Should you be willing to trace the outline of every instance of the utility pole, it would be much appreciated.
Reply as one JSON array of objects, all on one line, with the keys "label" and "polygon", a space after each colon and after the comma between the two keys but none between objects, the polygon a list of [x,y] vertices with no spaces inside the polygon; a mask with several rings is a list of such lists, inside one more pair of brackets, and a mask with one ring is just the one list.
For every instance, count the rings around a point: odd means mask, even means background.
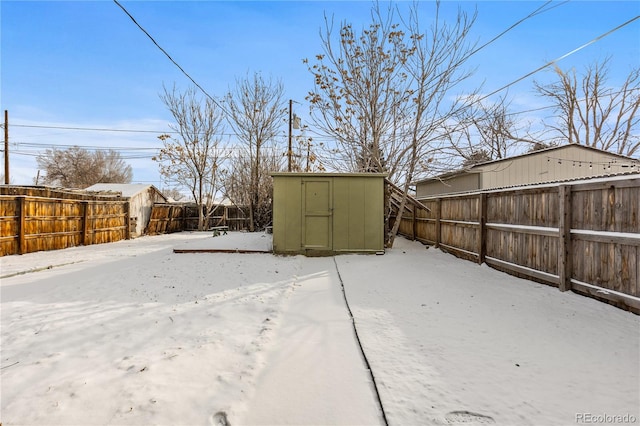
[{"label": "utility pole", "polygon": [[292,172],[292,104],[293,102],[290,98],[289,103],[289,123],[288,144],[288,150],[287,154],[288,158],[288,172]]},{"label": "utility pole", "polygon": [[8,185],[10,181],[9,170],[9,140],[8,117],[8,110],[5,110],[4,113],[4,170],[5,168],[4,176],[5,184]]}]

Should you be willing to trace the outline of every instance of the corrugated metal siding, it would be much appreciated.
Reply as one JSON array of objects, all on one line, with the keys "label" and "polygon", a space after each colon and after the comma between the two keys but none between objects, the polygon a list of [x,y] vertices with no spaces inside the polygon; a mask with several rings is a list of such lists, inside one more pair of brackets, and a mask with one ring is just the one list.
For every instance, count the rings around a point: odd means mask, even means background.
[{"label": "corrugated metal siding", "polygon": [[[416,194],[419,199],[437,195],[466,192],[482,189],[504,188],[524,185],[541,184],[588,178],[593,178],[627,174],[631,172],[640,170],[640,161],[593,148],[573,144],[551,148],[506,159],[493,161],[479,164],[466,171],[454,172],[442,176],[438,179],[427,179],[416,183]],[[473,179],[478,179],[475,185]]]},{"label": "corrugated metal siding", "polygon": [[418,198],[441,194],[444,193],[450,193],[472,191],[480,189],[480,174],[476,173],[470,173],[457,176],[447,180],[436,180],[419,184],[416,186],[416,197]]},{"label": "corrugated metal siding", "polygon": [[566,146],[553,151],[545,151],[504,161],[478,166],[475,170],[482,172],[481,189],[488,189],[509,186],[552,182],[580,178],[598,177],[607,174],[621,173],[630,170],[622,165],[628,165],[615,156],[596,151],[584,150],[574,146]]}]

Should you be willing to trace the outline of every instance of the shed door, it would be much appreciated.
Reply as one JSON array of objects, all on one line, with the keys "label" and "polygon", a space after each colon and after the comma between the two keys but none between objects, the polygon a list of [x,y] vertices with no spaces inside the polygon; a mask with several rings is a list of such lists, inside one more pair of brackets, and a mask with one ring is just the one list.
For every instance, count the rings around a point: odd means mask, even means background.
[{"label": "shed door", "polygon": [[305,249],[326,250],[332,250],[332,179],[302,179],[303,207],[303,216],[302,245]]}]

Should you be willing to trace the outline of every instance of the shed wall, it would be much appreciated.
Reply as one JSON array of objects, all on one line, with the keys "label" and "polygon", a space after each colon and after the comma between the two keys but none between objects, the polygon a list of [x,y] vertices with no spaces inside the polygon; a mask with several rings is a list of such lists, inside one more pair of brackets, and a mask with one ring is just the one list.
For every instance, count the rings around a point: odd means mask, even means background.
[{"label": "shed wall", "polygon": [[334,251],[381,251],[384,247],[384,180],[360,177],[334,179],[334,220],[333,237]]},{"label": "shed wall", "polygon": [[273,191],[274,195],[273,200],[273,249],[275,253],[296,252],[301,252],[302,236],[302,183],[301,179],[282,177],[274,177]]},{"label": "shed wall", "polygon": [[304,201],[305,182],[311,179],[328,180],[331,184],[331,199],[332,211],[327,240],[331,242],[330,252],[378,252],[384,250],[384,175],[349,174],[345,175],[331,174],[274,174],[273,223],[273,250],[277,253],[307,253],[311,250],[305,246],[305,238],[309,230],[304,227],[312,226],[305,220]]},{"label": "shed wall", "polygon": [[152,187],[146,189],[135,194],[129,198],[130,206],[130,216],[132,221],[135,221],[135,228],[132,233],[132,237],[143,236],[150,220],[153,204],[165,201],[164,197]]}]

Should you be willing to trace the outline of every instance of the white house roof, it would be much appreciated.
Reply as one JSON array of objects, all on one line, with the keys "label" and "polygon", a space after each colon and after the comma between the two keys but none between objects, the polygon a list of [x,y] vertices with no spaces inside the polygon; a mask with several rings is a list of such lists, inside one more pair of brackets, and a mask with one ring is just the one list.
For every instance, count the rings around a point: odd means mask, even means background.
[{"label": "white house roof", "polygon": [[116,192],[120,192],[123,197],[129,198],[143,191],[153,188],[157,192],[161,194],[159,190],[152,185],[148,184],[128,184],[106,183],[99,183],[91,186],[85,189],[87,191],[93,191],[97,192],[102,191]]}]

